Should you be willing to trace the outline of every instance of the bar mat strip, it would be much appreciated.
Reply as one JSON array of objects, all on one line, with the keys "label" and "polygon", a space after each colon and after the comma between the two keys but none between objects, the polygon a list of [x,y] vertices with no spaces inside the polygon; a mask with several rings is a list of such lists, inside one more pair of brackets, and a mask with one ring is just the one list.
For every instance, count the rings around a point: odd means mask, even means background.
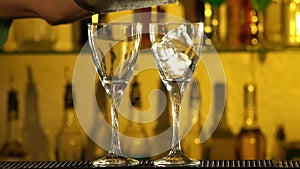
[{"label": "bar mat strip", "polygon": [[[179,168],[177,169],[184,168],[300,168],[300,162],[296,161],[287,161],[265,160],[201,160],[200,165],[192,167],[163,167],[166,168]],[[35,161],[31,161],[29,162],[0,162],[0,169],[72,169],[82,169],[97,168],[93,166],[91,161]],[[105,167],[110,169],[117,168],[158,168],[153,165],[153,161],[145,160],[141,161],[140,165],[131,167]],[[99,167],[102,168],[104,167]]]}]

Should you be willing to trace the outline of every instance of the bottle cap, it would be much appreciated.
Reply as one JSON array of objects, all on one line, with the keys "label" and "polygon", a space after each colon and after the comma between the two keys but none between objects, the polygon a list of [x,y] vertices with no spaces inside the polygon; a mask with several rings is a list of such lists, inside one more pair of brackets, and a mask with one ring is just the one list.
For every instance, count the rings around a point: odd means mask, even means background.
[{"label": "bottle cap", "polygon": [[72,89],[71,78],[70,74],[69,69],[68,67],[65,67],[64,72],[66,83],[67,83],[65,87],[65,96],[64,100],[65,104],[65,108],[73,107],[74,106],[73,101],[73,96]]},{"label": "bottle cap", "polygon": [[136,75],[133,79],[133,81],[130,94],[130,99],[133,106],[137,107],[141,107],[140,94],[140,88],[139,84],[137,80],[137,76]]},{"label": "bottle cap", "polygon": [[244,102],[245,100],[244,105],[247,106],[255,106],[256,102],[256,88],[255,84],[249,83],[248,85],[247,83],[244,87]]},{"label": "bottle cap", "polygon": [[73,86],[69,83],[68,83],[65,88],[65,99],[64,97],[65,101],[65,108],[73,107],[74,106],[73,103],[72,87]]},{"label": "bottle cap", "polygon": [[278,127],[276,135],[276,138],[279,140],[285,140],[285,135],[284,128],[282,124],[281,123]]},{"label": "bottle cap", "polygon": [[18,94],[16,90],[15,89],[14,78],[12,74],[9,78],[10,84],[10,90],[8,94],[8,121],[11,121],[13,119],[18,119],[19,115],[18,114],[18,103],[17,94]]},{"label": "bottle cap", "polygon": [[8,97],[8,121],[11,121],[13,119],[18,119],[19,115],[18,114],[18,105],[17,92],[15,90],[11,90],[10,92],[9,90]]}]

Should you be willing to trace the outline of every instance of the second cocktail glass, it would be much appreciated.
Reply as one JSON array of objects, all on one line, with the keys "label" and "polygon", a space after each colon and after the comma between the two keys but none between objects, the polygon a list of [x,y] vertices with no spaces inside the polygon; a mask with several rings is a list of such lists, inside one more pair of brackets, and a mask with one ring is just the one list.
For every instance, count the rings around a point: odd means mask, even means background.
[{"label": "second cocktail glass", "polygon": [[192,78],[199,58],[204,36],[203,32],[204,26],[200,21],[199,23],[150,23],[149,25],[150,39],[152,43],[152,49],[156,62],[160,77],[161,78],[169,93],[172,103],[173,129],[173,134],[171,150],[167,156],[161,159],[154,161],[154,166],[161,166],[165,167],[170,166],[194,166],[200,164],[200,161],[194,160],[186,157],[182,151],[179,137],[180,121],[179,115],[181,108],[182,99],[185,93],[185,90]]}]

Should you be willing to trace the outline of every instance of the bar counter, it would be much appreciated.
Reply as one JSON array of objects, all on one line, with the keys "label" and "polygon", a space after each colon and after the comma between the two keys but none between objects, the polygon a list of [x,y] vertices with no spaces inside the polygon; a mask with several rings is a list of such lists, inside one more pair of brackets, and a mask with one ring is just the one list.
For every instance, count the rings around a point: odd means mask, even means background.
[{"label": "bar counter", "polygon": [[[289,161],[267,160],[201,160],[201,164],[199,166],[189,167],[161,167],[164,168],[205,168],[261,168],[300,168],[300,161]],[[91,161],[31,161],[29,162],[0,162],[0,169],[68,169],[72,168],[81,169],[98,168],[93,166]],[[130,167],[104,167],[106,168],[112,168],[110,169],[119,168],[143,168],[141,169],[160,168],[153,165],[153,161],[149,161],[145,160],[140,162],[142,163],[138,166]]]}]

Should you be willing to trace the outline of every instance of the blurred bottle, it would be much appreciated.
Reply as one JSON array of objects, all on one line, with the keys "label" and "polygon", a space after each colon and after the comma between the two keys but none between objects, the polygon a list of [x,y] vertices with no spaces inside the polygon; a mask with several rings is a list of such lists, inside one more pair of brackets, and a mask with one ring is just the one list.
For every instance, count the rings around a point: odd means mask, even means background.
[{"label": "blurred bottle", "polygon": [[34,81],[31,67],[28,66],[27,69],[28,81],[26,90],[25,101],[25,119],[23,128],[24,144],[27,148],[28,154],[28,160],[35,161],[45,161],[50,160],[50,155],[49,142],[47,137],[41,125],[40,120],[38,104],[38,94],[35,82]]},{"label": "blurred bottle", "polygon": [[285,42],[288,47],[296,47],[300,45],[300,2],[297,0],[285,0],[284,3],[284,12],[285,22],[282,24],[285,26],[286,38],[286,42]]},{"label": "blurred bottle", "polygon": [[284,128],[282,124],[281,123],[278,127],[276,132],[275,135],[274,143],[272,151],[272,159],[279,160],[286,160],[286,156],[287,146],[285,133]]},{"label": "blurred bottle", "polygon": [[300,159],[300,142],[297,138],[296,140],[294,140],[287,142],[286,155],[286,160],[288,160],[299,161]]},{"label": "blurred bottle", "polygon": [[199,137],[201,128],[202,127],[200,123],[200,114],[201,116],[200,109],[200,94],[199,85],[197,81],[197,80],[193,81],[192,80],[189,96],[190,96],[188,105],[189,115],[191,115],[195,116],[191,123],[187,124],[189,125],[193,125],[191,129],[184,139],[182,141],[182,148],[185,154],[189,157],[193,159],[200,160],[202,159],[202,145],[201,145]]},{"label": "blurred bottle", "polygon": [[177,0],[177,3],[166,5],[159,6],[159,11],[164,13],[166,14],[162,20],[160,20],[160,23],[167,22],[175,22],[179,20],[177,19],[183,18],[181,19],[186,19],[186,14],[192,11],[189,10],[188,12],[186,7],[186,3],[183,3],[188,1],[190,4],[192,0]]},{"label": "blurred bottle", "polygon": [[[205,28],[204,30],[207,37],[211,40],[213,44],[216,49],[221,49],[225,47],[224,44],[223,40],[221,37],[221,33],[222,29],[221,26],[221,22],[222,18],[224,21],[224,13],[222,13],[221,9],[221,5],[223,4],[224,0],[207,0],[207,1],[204,5],[205,10],[204,14],[205,18]],[[225,6],[227,4],[225,3],[224,3]]]},{"label": "blurred bottle", "polygon": [[256,86],[253,84],[246,84],[244,87],[244,100],[245,116],[244,123],[241,129],[236,138],[236,151],[237,159],[255,160],[260,159],[265,159],[266,155],[266,140],[264,135],[261,131],[260,128],[257,123],[256,104]]},{"label": "blurred bottle", "polygon": [[[109,141],[111,140],[106,137],[110,137],[111,133],[110,129],[105,129],[102,124],[101,125],[97,117],[97,116],[101,115],[96,112],[99,112],[95,110],[93,125],[91,131],[88,135],[86,146],[84,150],[84,159],[87,160],[94,160],[105,155],[106,155],[107,151],[92,140],[92,138],[99,140],[104,138]],[[109,117],[110,110],[109,110],[107,106],[109,106],[107,95],[104,88],[99,80],[98,79],[98,83],[96,85],[96,95],[97,105],[96,109],[99,109],[102,114],[102,115],[107,122],[110,122]]]},{"label": "blurred bottle", "polygon": [[18,19],[14,20],[14,36],[16,43],[17,41],[18,46],[17,50],[20,51],[52,51],[54,50],[54,46],[57,40],[58,36],[56,27],[54,26],[49,25],[45,20],[38,18],[24,18],[22,19]]},{"label": "blurred bottle", "polygon": [[[214,85],[215,101],[214,105],[216,113],[217,112],[223,112],[222,115],[221,119],[218,126],[212,135],[211,139],[210,152],[210,159],[214,159],[221,160],[219,159],[227,160],[231,160],[235,159],[235,137],[228,125],[227,120],[227,116],[226,105],[224,105],[225,107],[219,103],[222,103],[225,98],[225,84],[223,83],[218,83]],[[224,108],[225,109],[223,111],[222,108]]]},{"label": "blurred bottle", "polygon": [[[134,10],[134,21],[136,22],[140,22],[144,24],[142,25],[149,25],[150,22],[151,24],[151,13],[152,9],[150,6],[149,8],[145,8],[137,9]],[[141,50],[146,49],[150,49],[151,47],[151,45],[149,33],[149,27],[147,26],[145,26],[141,29],[143,29],[142,34],[141,46]]]},{"label": "blurred bottle", "polygon": [[212,159],[216,159],[221,160],[219,159],[227,160],[231,160],[235,159],[235,137],[231,130],[230,129],[227,123],[227,112],[225,107],[220,123],[219,124],[219,125],[214,132],[212,136],[212,139],[210,145],[210,153],[209,158]]},{"label": "blurred bottle", "polygon": [[58,134],[57,141],[57,160],[61,161],[68,160],[82,160],[82,155],[86,140],[86,136],[83,131],[79,122],[75,111],[74,106],[72,91],[72,86],[69,79],[67,77],[67,83],[65,87],[64,108],[64,113],[63,124]]},{"label": "blurred bottle", "polygon": [[18,93],[15,88],[14,85],[14,81],[12,75],[10,78],[10,90],[8,94],[8,100],[7,104],[8,108],[7,115],[7,119],[8,123],[7,128],[7,139],[4,144],[1,148],[0,153],[0,157],[1,161],[22,161],[27,160],[27,155],[24,144],[23,143],[23,138],[22,138],[20,126],[19,111]]},{"label": "blurred bottle", "polygon": [[241,28],[239,37],[242,44],[245,47],[251,46],[258,45],[259,41],[258,38],[259,31],[258,27],[259,21],[258,11],[254,8],[251,2],[251,0],[242,0],[241,3],[242,9],[241,7],[240,16],[240,26]]},{"label": "blurred bottle", "polygon": [[264,11],[264,47],[270,49],[282,49],[284,46],[284,42],[286,38],[286,32],[284,31],[285,23],[285,17],[286,13],[284,13],[284,0],[269,0],[271,1],[268,5]]},{"label": "blurred bottle", "polygon": [[226,43],[228,44],[227,48],[230,49],[241,50],[257,48],[259,49],[263,47],[264,35],[264,11],[268,4],[269,4],[270,0],[263,1],[261,0],[227,0],[227,18],[228,22],[227,27]]},{"label": "blurred bottle", "polygon": [[57,38],[56,42],[53,47],[54,49],[54,51],[61,52],[67,52],[74,51],[76,48],[79,40],[78,37],[74,36],[77,27],[79,27],[77,22],[73,22],[75,23],[62,24],[55,26],[57,34]]},{"label": "blurred bottle", "polygon": [[[88,41],[88,28],[87,24],[92,22],[92,18],[90,17],[82,20],[81,19],[79,26],[80,24],[79,28],[80,26],[79,30],[77,28],[77,30],[79,33],[80,35],[81,36],[76,38],[79,39],[80,46],[81,46],[85,45]],[[78,36],[78,32],[77,34]]]},{"label": "blurred bottle", "polygon": [[131,116],[129,118],[128,123],[125,127],[125,131],[124,135],[132,138],[130,140],[122,141],[122,149],[125,154],[132,157],[139,159],[150,159],[150,156],[151,152],[149,144],[145,138],[149,138],[148,137],[146,130],[141,122],[139,122],[139,116],[138,114],[142,112],[136,112],[137,109],[137,111],[141,111],[142,104],[141,103],[141,96],[140,85],[137,79],[137,75],[135,75],[132,82],[130,86],[130,99],[131,103],[130,108],[130,114]]},{"label": "blurred bottle", "polygon": [[202,0],[180,0],[181,4],[182,3],[185,10],[184,9],[184,14],[185,18],[184,19],[188,20],[190,22],[204,22],[204,3],[206,3]]},{"label": "blurred bottle", "polygon": [[227,8],[227,26],[226,41],[227,43],[226,48],[229,49],[233,50],[237,50],[242,48],[242,43],[239,37],[240,35],[241,29],[240,22],[244,20],[242,16],[244,15],[240,15],[240,12],[245,10],[242,10],[243,7],[241,2],[243,1],[241,0],[226,0]]},{"label": "blurred bottle", "polygon": [[[167,130],[171,127],[171,101],[169,97],[168,92],[165,86],[161,80],[160,79],[159,90],[163,93],[165,97],[159,96],[157,100],[157,110],[159,111],[163,111],[161,115],[156,120],[156,124],[154,130],[155,135],[158,135],[162,133]],[[161,153],[157,155],[152,156],[151,159],[154,160],[159,159],[167,155],[169,151],[167,149],[166,151]],[[169,141],[171,147],[171,137]],[[165,102],[166,104],[164,105],[161,103]],[[154,146],[156,147],[152,147],[152,148],[156,148],[159,146]],[[162,100],[162,99],[166,99],[167,100]],[[164,144],[166,144],[165,142]],[[160,153],[160,150],[159,151]]]},{"label": "blurred bottle", "polygon": [[[106,13],[102,13],[100,14],[95,14],[90,17],[82,19],[72,23],[71,27],[72,33],[70,36],[71,38],[73,49],[74,50],[76,51],[81,50],[84,45],[88,43],[88,23],[99,23],[103,22],[106,23],[111,21],[107,19],[107,15]],[[63,42],[62,40],[61,45],[64,45]],[[60,34],[63,36],[63,32]],[[65,39],[66,39],[65,37],[61,37]]]}]

